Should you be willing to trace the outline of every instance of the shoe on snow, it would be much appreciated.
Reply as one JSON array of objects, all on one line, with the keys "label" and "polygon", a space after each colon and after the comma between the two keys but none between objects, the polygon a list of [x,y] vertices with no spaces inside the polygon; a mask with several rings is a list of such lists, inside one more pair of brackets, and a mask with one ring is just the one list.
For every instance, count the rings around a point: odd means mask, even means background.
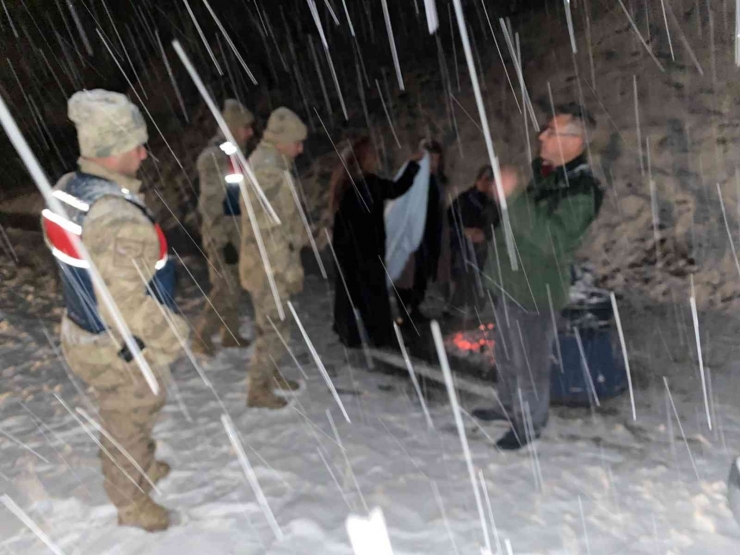
[{"label": "shoe on snow", "polygon": [[[497,441],[496,446],[503,451],[515,451],[520,449],[525,446],[530,442],[527,436],[523,432],[518,434],[517,435],[512,428]],[[535,433],[535,439],[540,438],[540,433]]]},{"label": "shoe on snow", "polygon": [[123,508],[118,510],[118,524],[122,526],[129,526],[138,527],[150,532],[154,532],[166,530],[169,526],[170,522],[170,518],[168,510],[155,502],[147,496],[141,498],[135,502]]},{"label": "shoe on snow", "polygon": [[155,460],[147,472],[147,475],[151,482],[155,484],[159,481],[167,477],[171,470],[171,466],[167,462]]},{"label": "shoe on snow", "polygon": [[254,408],[280,409],[285,407],[289,403],[284,399],[274,394],[272,384],[249,384],[248,388],[247,403],[247,407]]},{"label": "shoe on snow", "polygon": [[215,352],[215,347],[210,338],[203,340],[194,337],[191,349],[194,354],[206,356],[213,356]]},{"label": "shoe on snow", "polygon": [[300,388],[300,384],[293,380],[287,379],[281,375],[278,371],[273,374],[274,384],[275,382],[275,388],[281,391],[298,391]]},{"label": "shoe on snow", "polygon": [[733,461],[730,471],[728,482],[728,503],[737,522],[740,523],[740,457],[739,457]]},{"label": "shoe on snow", "polygon": [[248,347],[251,343],[249,339],[245,338],[238,333],[238,331],[230,333],[227,329],[223,329],[221,336],[221,347],[226,348]]},{"label": "shoe on snow", "polygon": [[492,408],[480,408],[472,410],[472,415],[479,420],[487,422],[500,421],[508,421],[508,418],[504,414],[497,410]]}]

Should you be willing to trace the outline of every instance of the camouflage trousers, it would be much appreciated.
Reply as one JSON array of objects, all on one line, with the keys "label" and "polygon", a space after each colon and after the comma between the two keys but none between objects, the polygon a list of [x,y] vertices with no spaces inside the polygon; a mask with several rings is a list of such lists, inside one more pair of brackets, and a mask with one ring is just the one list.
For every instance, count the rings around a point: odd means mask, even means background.
[{"label": "camouflage trousers", "polygon": [[119,509],[131,504],[150,492],[152,486],[122,452],[124,450],[147,473],[155,462],[155,443],[151,435],[159,413],[166,401],[166,386],[170,379],[169,366],[158,361],[145,352],[147,359],[159,385],[159,394],[155,396],[152,392],[135,362],[127,363],[117,356],[118,348],[105,332],[95,336],[82,332],[87,340],[83,342],[62,340],[62,351],[69,366],[75,374],[94,389],[99,405],[99,422],[115,443],[102,434],[99,439],[104,449],[100,451],[105,490],[111,502]]},{"label": "camouflage trousers", "polygon": [[250,291],[254,310],[254,351],[248,374],[248,385],[262,387],[275,385],[273,377],[280,366],[281,361],[287,350],[283,342],[289,345],[292,318],[286,303],[290,299],[288,289],[277,282],[278,293],[285,313],[285,318],[281,321],[272,291],[267,285],[259,291]]},{"label": "camouflage trousers", "polygon": [[234,336],[239,337],[239,309],[242,292],[239,281],[238,264],[227,265],[223,261],[220,250],[207,248],[209,276],[211,288],[208,298],[210,302],[206,301],[203,307],[198,325],[198,332],[205,341],[226,326]]}]

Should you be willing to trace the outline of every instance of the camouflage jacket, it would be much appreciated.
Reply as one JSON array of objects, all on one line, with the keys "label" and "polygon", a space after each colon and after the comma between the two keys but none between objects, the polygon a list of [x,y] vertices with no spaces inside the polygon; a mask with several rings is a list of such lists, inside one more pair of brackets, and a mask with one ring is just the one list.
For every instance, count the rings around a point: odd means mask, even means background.
[{"label": "camouflage jacket", "polygon": [[229,241],[238,250],[240,241],[239,228],[240,220],[238,216],[225,215],[224,203],[227,192],[226,175],[231,172],[230,158],[219,146],[226,140],[220,134],[213,137],[197,159],[200,191],[198,209],[201,216],[201,233],[204,247],[211,252],[219,252]]},{"label": "camouflage jacket", "polygon": [[300,259],[300,250],[309,241],[295,196],[297,192],[291,173],[292,162],[279,152],[273,144],[263,140],[251,155],[249,161],[260,186],[273,209],[281,220],[280,225],[272,219],[252,187],[248,186],[249,195],[256,221],[251,222],[243,199],[241,200],[242,238],[239,269],[242,286],[249,291],[260,291],[267,284],[267,277],[255,234],[255,228],[259,231],[276,280],[286,286],[289,293],[295,293],[301,289],[303,278],[303,271]]},{"label": "camouflage jacket", "polygon": [[[153,297],[147,294],[147,289],[138,270],[150,275],[155,272],[155,266],[160,257],[160,241],[154,226],[145,213],[123,197],[105,196],[91,206],[83,222],[81,238],[132,334],[142,339],[145,344],[144,353],[159,363],[167,363],[177,358],[180,348],[179,342],[167,321],[166,314],[173,320],[181,337],[188,338],[189,329],[185,320],[162,305]],[[133,194],[139,194],[141,181],[111,172],[89,160],[79,158],[79,171],[113,181]],[[100,338],[67,321],[65,316],[61,341],[69,345],[100,344]],[[100,316],[110,331],[109,341],[124,345],[112,318],[101,302],[99,308]],[[75,173],[71,173],[62,177],[55,188],[60,189]]]}]

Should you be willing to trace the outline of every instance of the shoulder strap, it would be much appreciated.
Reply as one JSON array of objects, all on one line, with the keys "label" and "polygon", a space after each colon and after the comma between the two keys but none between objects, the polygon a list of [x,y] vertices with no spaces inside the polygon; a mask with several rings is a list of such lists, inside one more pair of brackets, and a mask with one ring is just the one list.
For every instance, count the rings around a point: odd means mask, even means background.
[{"label": "shoulder strap", "polygon": [[154,221],[153,215],[137,196],[122,188],[116,182],[97,176],[77,171],[64,185],[60,190],[61,194],[56,195],[66,206],[71,220],[80,226],[86,214],[95,202],[105,196],[114,196],[122,198],[135,205],[145,213],[150,220]]}]

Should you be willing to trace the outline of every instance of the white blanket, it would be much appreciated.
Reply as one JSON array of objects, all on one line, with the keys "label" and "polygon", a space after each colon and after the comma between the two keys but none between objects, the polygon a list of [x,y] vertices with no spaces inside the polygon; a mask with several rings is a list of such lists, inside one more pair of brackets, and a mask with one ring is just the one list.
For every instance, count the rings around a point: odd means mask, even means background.
[{"label": "white blanket", "polygon": [[[384,214],[386,233],[386,251],[385,258],[386,268],[391,281],[396,281],[400,276],[409,258],[419,247],[423,236],[426,220],[426,210],[428,201],[430,174],[430,157],[427,152],[420,162],[420,168],[415,177],[413,185],[403,196],[387,203]],[[396,181],[402,175],[408,165],[407,161],[395,176]]]}]

